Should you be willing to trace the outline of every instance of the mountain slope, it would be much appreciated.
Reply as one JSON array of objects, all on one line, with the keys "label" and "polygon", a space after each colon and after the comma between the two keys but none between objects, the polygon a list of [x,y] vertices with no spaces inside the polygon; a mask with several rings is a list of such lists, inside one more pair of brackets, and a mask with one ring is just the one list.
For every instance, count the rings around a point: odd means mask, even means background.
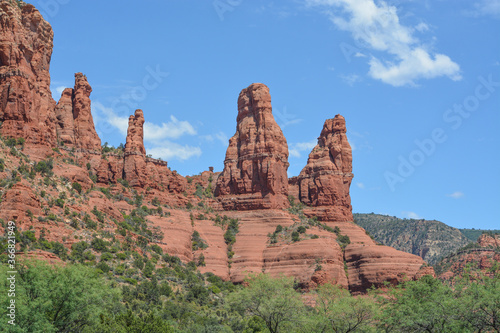
[{"label": "mountain slope", "polygon": [[430,264],[435,264],[442,258],[451,253],[468,244],[471,241],[466,237],[457,229],[449,226],[441,222],[433,220],[400,219],[392,216],[383,215],[373,214],[354,214],[354,221],[370,233],[376,241],[403,251],[420,256]]}]

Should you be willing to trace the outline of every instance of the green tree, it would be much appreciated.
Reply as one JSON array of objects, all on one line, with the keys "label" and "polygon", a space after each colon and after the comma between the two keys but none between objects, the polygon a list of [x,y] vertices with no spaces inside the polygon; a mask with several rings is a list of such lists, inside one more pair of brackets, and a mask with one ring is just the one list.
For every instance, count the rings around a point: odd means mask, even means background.
[{"label": "green tree", "polygon": [[242,316],[256,317],[260,318],[264,321],[266,326],[271,333],[284,332],[293,332],[301,327],[301,315],[305,308],[300,296],[293,288],[294,282],[293,278],[282,276],[274,278],[266,274],[260,274],[258,275],[252,275],[246,279],[248,286],[228,296],[228,303],[232,308],[237,310]]},{"label": "green tree", "polygon": [[497,262],[493,267],[492,277],[482,275],[482,273],[478,273],[481,276],[472,278],[467,273],[463,278],[459,280],[455,288],[462,321],[478,332],[500,332],[500,274],[499,265]]},{"label": "green tree", "polygon": [[315,315],[309,317],[310,321],[310,331],[319,332],[335,332],[339,333],[348,332],[371,332],[375,330],[374,324],[378,311],[378,307],[373,297],[369,296],[363,297],[352,297],[348,291],[338,286],[330,284],[326,284],[318,288],[317,292],[316,305],[314,309]]},{"label": "green tree", "polygon": [[[118,309],[114,306],[119,306],[119,291],[110,287],[98,275],[95,270],[80,265],[52,266],[40,261],[23,261],[23,264],[17,267],[16,282],[16,328],[15,332],[81,332],[86,329],[98,326],[101,313],[114,314]],[[0,295],[0,327],[7,327],[7,321],[6,310],[11,298],[3,291]],[[4,264],[0,269],[0,279],[2,286],[2,290],[7,290],[7,268]]]},{"label": "green tree", "polygon": [[384,305],[380,321],[381,325],[386,331],[403,332],[470,332],[470,326],[465,324],[460,318],[459,303],[455,297],[452,288],[439,280],[428,275],[417,281],[408,281],[391,290],[389,297]]}]

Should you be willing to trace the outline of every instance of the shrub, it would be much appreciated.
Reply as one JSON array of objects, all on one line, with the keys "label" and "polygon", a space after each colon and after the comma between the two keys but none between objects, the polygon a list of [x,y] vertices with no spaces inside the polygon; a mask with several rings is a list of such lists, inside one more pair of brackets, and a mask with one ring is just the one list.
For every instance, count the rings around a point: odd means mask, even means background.
[{"label": "shrub", "polygon": [[72,188],[76,190],[80,195],[82,191],[82,187],[81,184],[77,182],[73,182],[72,184]]}]

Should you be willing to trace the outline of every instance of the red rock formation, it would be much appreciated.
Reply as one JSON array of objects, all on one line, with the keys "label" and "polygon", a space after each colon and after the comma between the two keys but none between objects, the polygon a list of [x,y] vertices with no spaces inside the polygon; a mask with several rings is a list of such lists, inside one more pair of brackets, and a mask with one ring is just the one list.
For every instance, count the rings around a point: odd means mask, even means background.
[{"label": "red rock formation", "polygon": [[144,187],[148,181],[147,176],[148,173],[146,169],[146,153],[143,142],[143,125],[145,121],[142,110],[136,110],[134,115],[130,115],[125,148],[124,171],[124,178],[128,181],[131,186],[138,187]]},{"label": "red rock formation", "polygon": [[242,210],[280,208],[287,207],[288,183],[287,171],[288,165],[288,146],[281,130],[275,121],[272,114],[271,99],[268,87],[259,83],[255,83],[242,90],[238,99],[238,107],[237,126],[235,135],[230,139],[224,163],[224,169],[218,178],[215,193],[222,203],[224,209],[233,209]]},{"label": "red rock formation", "polygon": [[500,247],[500,235],[491,235],[484,233],[478,238],[477,242],[480,247],[484,247],[485,248],[487,247],[496,248]]},{"label": "red rock formation", "polygon": [[75,132],[75,128],[73,116],[73,89],[67,87],[62,93],[61,97],[57,105],[56,104],[55,112],[57,120],[57,125],[56,130],[59,143],[69,147],[76,147]]},{"label": "red rock formation", "polygon": [[90,96],[92,89],[87,80],[86,76],[81,73],[75,73],[75,84],[74,89],[68,88],[64,90],[58,103],[55,109],[55,113],[57,118],[57,133],[58,141],[69,147],[74,147],[86,150],[97,151],[101,151],[101,141],[96,132],[91,111],[91,105]]},{"label": "red rock formation", "polygon": [[329,207],[328,215],[331,219],[343,221],[353,221],[352,209],[349,191],[350,184],[353,177],[352,170],[352,155],[351,148],[347,140],[345,118],[338,114],[335,118],[326,120],[317,144],[310,154],[306,165],[297,178],[299,186],[299,191],[300,201],[313,206],[325,206]]},{"label": "red rock formation", "polygon": [[[38,198],[33,191],[29,183],[24,179],[19,182],[15,183],[5,194],[0,205],[0,217],[5,221],[9,221],[13,220],[20,223],[29,222],[29,218],[27,214],[28,210],[35,215],[42,214],[40,202]],[[21,226],[19,223],[17,227]]]},{"label": "red rock formation", "polygon": [[131,186],[136,187],[160,189],[173,193],[179,193],[183,192],[187,185],[187,180],[175,172],[170,171],[166,162],[149,158],[145,156],[146,152],[144,147],[143,138],[143,125],[145,121],[142,110],[136,110],[134,115],[129,117],[129,125],[128,129],[124,155],[123,172],[123,178],[127,180]]},{"label": "red rock formation", "polygon": [[143,155],[147,154],[143,142],[144,133],[143,132],[143,125],[145,121],[142,109],[135,110],[135,114],[129,117],[129,124],[128,128],[125,149],[125,153],[128,154],[137,153]]},{"label": "red rock formation", "polygon": [[36,8],[30,4],[24,4],[20,6],[14,1],[0,1],[0,120],[3,124],[0,130],[0,134],[5,137],[20,137],[25,138],[27,144],[56,145],[55,117],[54,112],[55,102],[51,97],[49,68],[53,45],[53,32],[51,27],[43,18]]},{"label": "red rock formation", "polygon": [[498,250],[500,247],[500,235],[493,235],[483,234],[478,238],[477,243],[478,247],[469,248],[459,251],[455,254],[444,258],[438,263],[437,267],[445,268],[443,272],[439,275],[439,278],[445,280],[451,279],[457,276],[461,276],[468,266],[472,269],[471,273],[476,275],[480,273],[489,276],[493,276],[495,273],[490,269],[500,261],[500,254]]},{"label": "red rock formation", "polygon": [[433,275],[433,270],[427,266],[423,259],[415,255],[396,250],[390,247],[381,245],[370,245],[366,246],[357,244],[352,244],[347,246],[344,255],[348,270],[349,288],[353,293],[357,293],[364,292],[372,286],[379,287],[383,287],[386,282],[395,285],[406,280],[418,279],[423,274],[429,274]]}]

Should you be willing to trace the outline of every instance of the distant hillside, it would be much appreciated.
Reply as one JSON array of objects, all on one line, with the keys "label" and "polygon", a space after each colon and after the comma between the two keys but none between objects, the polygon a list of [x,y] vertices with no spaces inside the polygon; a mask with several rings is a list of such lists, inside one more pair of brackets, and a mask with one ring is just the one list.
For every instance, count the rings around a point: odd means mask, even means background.
[{"label": "distant hillside", "polygon": [[469,239],[457,229],[435,220],[424,220],[402,219],[391,216],[375,214],[354,214],[354,221],[366,230],[373,236],[375,240],[381,243],[412,254],[419,255],[431,265],[436,263],[443,257],[456,251],[469,243]]},{"label": "distant hillside", "polygon": [[494,234],[500,234],[500,230],[492,230],[474,229],[476,228],[469,229],[465,228],[463,229],[459,229],[462,234],[470,240],[474,242],[476,242],[479,237],[479,236],[485,232],[490,232]]}]

